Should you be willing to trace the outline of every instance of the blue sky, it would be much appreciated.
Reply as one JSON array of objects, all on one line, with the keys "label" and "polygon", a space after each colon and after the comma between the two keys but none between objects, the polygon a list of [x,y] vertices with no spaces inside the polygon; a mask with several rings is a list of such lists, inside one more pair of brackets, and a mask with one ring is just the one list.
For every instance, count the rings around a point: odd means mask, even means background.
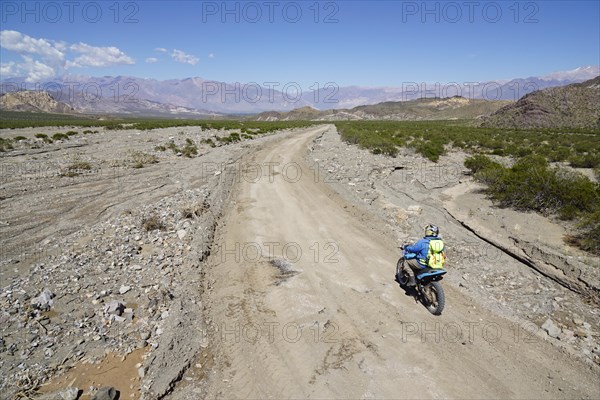
[{"label": "blue sky", "polygon": [[340,86],[401,86],[403,82],[464,82],[535,76],[582,66],[600,64],[600,1],[467,1],[454,2],[390,1],[294,1],[221,2],[175,1],[74,2],[37,2],[3,1],[1,17],[1,73],[3,79],[16,75],[29,77],[30,82],[49,79],[53,74],[124,75],[160,79],[195,77],[231,82],[298,82],[302,87],[333,82]]}]

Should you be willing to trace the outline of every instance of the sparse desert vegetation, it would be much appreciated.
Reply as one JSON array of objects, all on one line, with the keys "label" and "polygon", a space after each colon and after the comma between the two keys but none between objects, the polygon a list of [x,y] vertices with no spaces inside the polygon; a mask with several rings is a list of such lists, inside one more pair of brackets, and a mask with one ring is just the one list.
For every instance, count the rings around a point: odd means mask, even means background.
[{"label": "sparse desert vegetation", "polygon": [[131,164],[133,168],[142,168],[147,165],[159,163],[158,159],[155,155],[139,151],[135,151],[130,153]]},{"label": "sparse desert vegetation", "polygon": [[[575,221],[578,228],[569,238],[570,242],[580,244],[585,250],[597,253],[600,246],[600,235],[591,234],[599,229],[600,188],[597,182],[593,182],[586,176],[555,164],[567,165],[573,168],[598,168],[600,164],[600,131],[595,129],[530,129],[526,130],[477,127],[465,121],[355,121],[335,123],[343,141],[368,149],[375,154],[383,154],[394,157],[402,147],[412,149],[417,153],[434,162],[452,149],[464,151],[473,155],[465,160],[465,166],[471,170],[476,180],[487,185],[486,194],[500,206],[523,210],[532,210],[547,215],[554,215],[563,220]],[[501,156],[511,160],[515,164],[510,168],[505,167],[487,156]]]}]

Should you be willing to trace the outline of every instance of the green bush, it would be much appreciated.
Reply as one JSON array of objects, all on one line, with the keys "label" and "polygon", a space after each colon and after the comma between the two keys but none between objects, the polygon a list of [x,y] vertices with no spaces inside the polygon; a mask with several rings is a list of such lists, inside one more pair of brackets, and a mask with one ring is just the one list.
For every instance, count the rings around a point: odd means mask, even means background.
[{"label": "green bush", "polygon": [[0,152],[3,152],[7,150],[13,149],[13,145],[10,139],[6,138],[0,138]]},{"label": "green bush", "polygon": [[445,152],[443,144],[440,142],[426,141],[422,141],[415,145],[414,146],[416,152],[422,155],[426,158],[434,162],[438,161],[440,156],[444,154]]},{"label": "green bush", "polygon": [[70,137],[65,134],[61,133],[55,133],[52,137],[53,140],[68,140],[69,138]]},{"label": "green bush", "polygon": [[588,251],[595,248],[600,248],[600,185],[590,180],[580,173],[550,166],[547,160],[539,155],[530,155],[519,160],[510,168],[506,168],[484,156],[479,155],[467,158],[464,165],[470,169],[476,180],[488,185],[486,191],[490,198],[502,206],[510,207],[520,210],[532,210],[547,214],[553,214],[564,220],[578,220],[579,234],[569,237],[569,241]]},{"label": "green bush", "polygon": [[53,140],[45,134],[39,133],[34,135],[36,136],[34,137],[42,139],[45,143],[53,143]]},{"label": "green bush", "polygon": [[145,165],[158,163],[158,158],[154,155],[152,155],[147,153],[139,152],[132,152],[131,155],[132,167],[135,168],[143,168]]},{"label": "green bush", "polygon": [[561,218],[570,219],[575,217],[577,210],[584,211],[593,211],[597,206],[599,199],[598,186],[582,175],[550,167],[546,159],[537,155],[531,155],[517,161],[512,168],[496,169],[493,174],[497,179],[489,181],[488,191],[492,198],[504,206],[512,207],[521,210],[534,210],[544,213],[558,213]]},{"label": "green bush", "polygon": [[575,236],[577,245],[581,248],[594,254],[600,255],[600,209],[592,213],[588,213],[583,216],[578,224],[578,226],[580,233]]},{"label": "green bush", "polygon": [[464,164],[474,175],[481,171],[486,169],[493,168],[497,168],[502,166],[500,164],[492,160],[488,157],[483,155],[474,155],[476,156],[469,157],[465,160]]},{"label": "green bush", "polygon": [[569,163],[571,167],[578,168],[594,168],[600,166],[600,154],[588,154],[583,156],[573,156],[569,159]]},{"label": "green bush", "polygon": [[201,143],[206,144],[213,148],[217,146],[211,138],[206,138],[201,140]]},{"label": "green bush", "polygon": [[198,154],[198,150],[196,145],[195,144],[191,139],[187,138],[186,140],[186,144],[181,151],[184,156],[190,158]]},{"label": "green bush", "polygon": [[82,174],[83,172],[92,170],[92,166],[90,163],[83,161],[75,161],[67,167],[65,171],[63,171],[61,175],[63,176],[70,177],[74,177]]}]

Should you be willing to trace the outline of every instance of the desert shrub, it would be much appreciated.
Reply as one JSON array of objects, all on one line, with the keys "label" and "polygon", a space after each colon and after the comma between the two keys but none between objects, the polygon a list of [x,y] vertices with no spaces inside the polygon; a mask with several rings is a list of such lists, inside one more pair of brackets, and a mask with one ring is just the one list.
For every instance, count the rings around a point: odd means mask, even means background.
[{"label": "desert shrub", "polygon": [[19,136],[21,135],[17,136],[13,139],[16,141],[20,141],[27,140],[27,138],[23,136]]},{"label": "desert shrub", "polygon": [[181,152],[181,151],[177,145],[173,142],[170,142],[165,146],[170,149],[176,154]]},{"label": "desert shrub", "polygon": [[132,152],[131,155],[132,168],[143,168],[145,165],[158,163],[158,158],[154,155],[142,152]]},{"label": "desert shrub", "polygon": [[488,157],[484,155],[476,155],[465,159],[464,163],[465,167],[469,169],[474,175],[481,171],[490,168],[495,168],[501,165],[492,160]]},{"label": "desert shrub", "polygon": [[389,143],[382,143],[378,145],[371,148],[372,153],[375,154],[382,154],[394,157],[396,156],[398,152],[398,148],[393,144]]},{"label": "desert shrub", "polygon": [[464,165],[471,170],[475,179],[488,185],[486,191],[490,198],[501,205],[521,210],[532,210],[547,214],[553,214],[564,220],[577,220],[577,233],[566,238],[569,243],[574,244],[585,250],[597,253],[600,246],[600,185],[579,173],[555,167],[551,167],[546,159],[539,155],[530,155],[519,160],[510,168],[506,168],[482,155],[467,158]]},{"label": "desert shrub", "polygon": [[569,157],[571,152],[569,148],[562,147],[557,149],[550,152],[549,151],[548,157],[549,161],[554,162],[559,162],[566,161]]},{"label": "desert shrub", "polygon": [[507,170],[500,164],[483,155],[474,155],[476,156],[469,157],[465,160],[464,164],[471,172],[476,180],[487,185],[495,185],[499,180],[503,179],[503,175]]},{"label": "desert shrub", "polygon": [[7,150],[13,149],[12,141],[10,139],[6,138],[0,138],[0,151],[3,152]]},{"label": "desert shrub", "polygon": [[595,212],[584,214],[577,225],[578,231],[576,234],[568,235],[565,239],[569,244],[577,246],[582,249],[596,255],[600,255],[600,209]]},{"label": "desert shrub", "polygon": [[35,134],[35,137],[41,139],[46,143],[53,143],[53,140],[45,134],[39,133]]},{"label": "desert shrub", "polygon": [[581,174],[559,168],[552,168],[544,157],[537,155],[532,155],[520,159],[510,168],[506,168],[484,156],[476,156],[465,159],[465,166],[473,172],[475,179],[488,185],[487,192],[492,199],[501,205],[521,210],[533,210],[547,214],[554,213],[564,219],[574,219],[581,212],[594,212],[598,207],[600,200],[600,190],[598,185]]},{"label": "desert shrub", "polygon": [[92,170],[92,166],[90,163],[83,161],[75,161],[68,166],[67,166],[65,170],[61,173],[61,176],[70,177],[74,177],[82,174],[83,172]]},{"label": "desert shrub", "polygon": [[417,153],[421,154],[426,158],[434,162],[438,161],[440,156],[444,154],[445,150],[443,144],[440,142],[426,141],[422,141],[418,143],[413,145]]},{"label": "desert shrub", "polygon": [[572,167],[579,168],[594,168],[600,166],[600,154],[587,154],[582,156],[573,156],[569,158],[569,163]]},{"label": "desert shrub", "polygon": [[240,135],[237,133],[232,133],[228,136],[218,137],[216,139],[221,142],[225,144],[228,144],[240,141]]},{"label": "desert shrub", "polygon": [[196,155],[198,154],[198,150],[196,146],[194,145],[186,144],[186,146],[184,146],[181,152],[185,157],[191,158]]},{"label": "desert shrub", "polygon": [[158,146],[157,146],[153,149],[156,151],[166,151],[166,147],[164,145],[160,145]]},{"label": "desert shrub", "polygon": [[158,230],[165,230],[166,226],[156,214],[152,214],[148,216],[147,216],[142,219],[142,228],[147,231]]},{"label": "desert shrub", "polygon": [[53,140],[68,140],[69,138],[70,137],[65,134],[61,133],[54,133],[52,137]]},{"label": "desert shrub", "polygon": [[84,134],[90,134],[97,133],[97,131],[88,130],[84,130],[83,133]]},{"label": "desert shrub", "polygon": [[76,131],[70,130],[72,131],[67,131],[66,134],[68,136],[73,136],[78,135],[78,132]]},{"label": "desert shrub", "polygon": [[216,147],[216,145],[212,139],[210,138],[206,138],[201,140],[201,143],[206,144],[207,144],[211,147]]},{"label": "desert shrub", "polygon": [[192,204],[186,206],[181,209],[181,214],[182,218],[189,219],[200,216],[206,212],[210,207],[209,203],[205,199],[202,203]]}]

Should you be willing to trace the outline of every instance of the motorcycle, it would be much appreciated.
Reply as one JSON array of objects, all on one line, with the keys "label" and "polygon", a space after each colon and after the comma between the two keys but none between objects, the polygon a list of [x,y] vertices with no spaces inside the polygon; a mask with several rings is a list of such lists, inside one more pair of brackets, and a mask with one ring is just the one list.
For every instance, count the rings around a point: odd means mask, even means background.
[{"label": "motorcycle", "polygon": [[[443,288],[440,281],[447,272],[445,269],[424,268],[420,270],[414,271],[416,283],[416,289],[418,297],[422,304],[434,315],[441,315],[443,309],[445,305],[445,297]],[[407,252],[402,245],[400,248],[404,255],[398,260],[396,268],[396,279],[402,288],[407,289],[410,276],[406,269],[411,267],[404,261],[416,258],[417,254]]]}]

